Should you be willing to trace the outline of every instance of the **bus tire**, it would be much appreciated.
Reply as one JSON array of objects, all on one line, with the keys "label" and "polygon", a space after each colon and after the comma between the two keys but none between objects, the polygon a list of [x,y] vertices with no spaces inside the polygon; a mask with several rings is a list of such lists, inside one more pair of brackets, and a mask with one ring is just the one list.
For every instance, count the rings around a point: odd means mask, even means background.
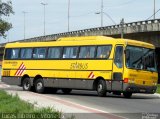
[{"label": "bus tire", "polygon": [[44,89],[45,89],[43,80],[44,79],[40,78],[36,80],[35,83],[35,91],[38,93],[44,93]]},{"label": "bus tire", "polygon": [[98,96],[102,97],[106,96],[106,82],[103,80],[99,80],[97,86],[97,92]]},{"label": "bus tire", "polygon": [[69,94],[72,90],[72,89],[65,88],[61,90],[63,91],[62,92],[65,94]]},{"label": "bus tire", "polygon": [[22,81],[22,86],[24,91],[31,91],[31,87],[32,89],[31,84],[30,78],[24,78],[23,83]]},{"label": "bus tire", "polygon": [[131,92],[123,92],[123,96],[126,98],[131,98],[132,94]]}]

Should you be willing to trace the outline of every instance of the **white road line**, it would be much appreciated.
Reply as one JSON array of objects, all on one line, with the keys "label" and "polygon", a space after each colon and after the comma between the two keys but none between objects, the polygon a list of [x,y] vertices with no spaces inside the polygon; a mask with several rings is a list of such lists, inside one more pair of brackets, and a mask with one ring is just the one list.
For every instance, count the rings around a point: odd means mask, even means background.
[{"label": "white road line", "polygon": [[102,116],[108,117],[112,117],[113,119],[116,118],[123,119],[127,119],[127,118],[120,116],[112,114],[109,112],[105,111],[90,107],[85,106],[74,102],[68,101],[55,97],[51,97],[43,94],[39,94],[31,92],[33,95],[37,95],[41,97],[45,97],[44,98],[53,100],[67,106],[72,107],[86,111],[89,111],[91,113],[96,113]]}]

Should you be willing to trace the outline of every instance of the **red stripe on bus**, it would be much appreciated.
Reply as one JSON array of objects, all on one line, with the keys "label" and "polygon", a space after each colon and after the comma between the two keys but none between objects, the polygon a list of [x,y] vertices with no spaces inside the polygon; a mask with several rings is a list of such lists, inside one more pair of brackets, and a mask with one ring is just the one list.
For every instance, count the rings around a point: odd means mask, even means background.
[{"label": "red stripe on bus", "polygon": [[26,69],[25,65],[23,70],[21,70],[21,73],[19,75],[21,76],[25,70]]},{"label": "red stripe on bus", "polygon": [[15,74],[16,76],[19,70],[23,64],[23,61],[22,63],[19,67]]},{"label": "red stripe on bus", "polygon": [[90,77],[93,73],[94,72],[92,72],[91,72],[88,77],[89,79]]},{"label": "red stripe on bus", "polygon": [[24,63],[19,70],[17,74],[19,77],[19,75],[21,72],[21,70],[22,72],[25,66]]}]

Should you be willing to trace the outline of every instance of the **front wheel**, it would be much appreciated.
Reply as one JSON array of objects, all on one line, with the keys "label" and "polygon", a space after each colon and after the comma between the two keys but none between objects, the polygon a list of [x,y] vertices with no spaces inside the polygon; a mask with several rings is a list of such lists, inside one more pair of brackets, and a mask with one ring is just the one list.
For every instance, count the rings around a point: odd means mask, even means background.
[{"label": "front wheel", "polygon": [[35,85],[35,89],[37,93],[44,93],[44,88],[45,90],[44,85],[44,83],[42,78],[40,78],[36,80]]},{"label": "front wheel", "polygon": [[131,98],[132,94],[131,92],[123,92],[123,96],[126,98]]},{"label": "front wheel", "polygon": [[31,91],[31,85],[30,78],[25,78],[22,83],[23,90],[26,91]]},{"label": "front wheel", "polygon": [[102,97],[106,96],[106,82],[103,80],[99,80],[97,86],[97,90],[98,96]]}]

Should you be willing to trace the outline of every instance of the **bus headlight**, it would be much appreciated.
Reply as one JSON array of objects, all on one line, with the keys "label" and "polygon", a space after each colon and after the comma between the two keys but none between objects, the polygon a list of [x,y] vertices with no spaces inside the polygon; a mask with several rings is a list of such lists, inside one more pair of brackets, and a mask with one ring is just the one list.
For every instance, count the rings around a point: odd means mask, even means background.
[{"label": "bus headlight", "polygon": [[152,84],[156,86],[158,84],[156,82],[152,82],[154,83]]}]

